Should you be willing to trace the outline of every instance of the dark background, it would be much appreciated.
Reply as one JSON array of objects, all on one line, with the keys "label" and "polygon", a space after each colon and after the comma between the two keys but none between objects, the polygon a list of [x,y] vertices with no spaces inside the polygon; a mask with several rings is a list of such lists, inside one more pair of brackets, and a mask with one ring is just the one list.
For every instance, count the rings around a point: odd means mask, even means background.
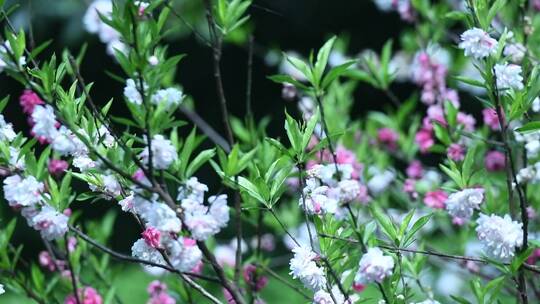
[{"label": "dark background", "polygon": [[[264,53],[267,48],[278,48],[285,51],[293,50],[307,56],[311,50],[319,48],[331,35],[346,35],[349,39],[348,55],[353,56],[366,49],[380,50],[388,39],[399,41],[399,32],[410,25],[401,21],[396,13],[381,13],[369,0],[336,0],[332,1],[300,0],[256,0],[249,12],[254,29],[255,51],[253,66],[253,87],[252,91],[253,109],[256,119],[270,114],[272,119],[268,129],[269,136],[279,137],[283,134],[284,106],[294,111],[296,106],[281,99],[281,86],[270,81],[265,77],[278,73],[277,69],[264,64]],[[91,92],[94,99],[103,104],[111,98],[116,98],[112,110],[113,114],[122,115],[127,114],[122,98],[123,85],[105,75],[105,69],[122,76],[120,68],[105,51],[105,45],[100,42],[97,36],[86,33],[82,28],[82,18],[87,6],[79,1],[68,1],[68,6],[56,7],[55,1],[33,1],[31,11],[26,1],[19,1],[21,8],[13,17],[14,23],[27,29],[31,21],[35,42],[39,43],[53,38],[50,48],[42,58],[53,53],[60,54],[65,47],[76,53],[84,42],[88,42],[88,48],[81,70],[86,82],[96,82]],[[183,86],[185,93],[193,97],[196,111],[219,132],[223,132],[212,72],[211,51],[191,34],[169,38],[169,54],[183,53],[187,55],[178,66],[176,81]],[[223,79],[230,111],[234,116],[241,117],[245,116],[245,102],[247,59],[247,47],[225,44],[222,62]],[[6,120],[14,123],[17,131],[24,130],[28,136],[27,124],[18,104],[18,97],[24,88],[4,74],[0,76],[0,96],[11,95],[10,103],[4,113]],[[133,242],[138,237],[139,229],[128,215],[120,213],[115,226],[115,232],[110,243],[115,250],[128,253]],[[390,103],[381,92],[361,83],[356,93],[353,115],[358,117],[369,110],[380,110]],[[38,233],[27,227],[20,217],[15,242],[25,244],[24,256],[34,260],[41,247]],[[73,209],[83,209],[85,218],[100,218],[115,203],[102,201],[91,205],[76,203]],[[219,180],[206,168],[199,175],[201,180],[216,188]],[[394,88],[400,98],[407,98],[415,87],[411,85],[399,85]],[[17,215],[9,210],[6,204],[2,204],[2,212],[9,218]]]}]

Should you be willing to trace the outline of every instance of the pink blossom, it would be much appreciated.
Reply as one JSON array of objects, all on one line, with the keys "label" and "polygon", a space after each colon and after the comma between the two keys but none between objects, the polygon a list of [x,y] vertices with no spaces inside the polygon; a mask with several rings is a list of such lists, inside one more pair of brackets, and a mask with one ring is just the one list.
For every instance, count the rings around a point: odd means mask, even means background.
[{"label": "pink blossom", "polygon": [[406,170],[406,173],[409,178],[414,179],[419,179],[422,177],[423,173],[423,169],[421,161],[415,160],[414,161],[410,163]]},{"label": "pink blossom", "polygon": [[540,0],[534,0],[533,2],[533,6],[535,10],[540,11]]},{"label": "pink blossom", "polygon": [[487,108],[482,111],[484,123],[488,126],[493,130],[500,130],[500,126],[498,116],[495,110],[493,109]]},{"label": "pink blossom", "polygon": [[377,138],[379,143],[383,144],[383,145],[392,150],[396,149],[397,145],[397,140],[398,142],[399,137],[398,133],[393,130],[389,128],[383,128],[378,130]]},{"label": "pink blossom", "polygon": [[470,132],[474,131],[476,121],[473,116],[462,112],[459,112],[457,115],[457,123],[463,126],[465,130]]},{"label": "pink blossom", "polygon": [[459,226],[465,225],[464,224],[468,221],[465,219],[457,217],[453,217],[452,219],[452,223]]},{"label": "pink blossom", "polygon": [[40,105],[44,104],[43,100],[34,92],[31,90],[24,90],[22,95],[20,96],[19,101],[23,109],[23,112],[28,115],[31,115],[34,110],[35,105]]},{"label": "pink blossom", "polygon": [[416,182],[415,180],[411,179],[406,179],[403,186],[403,191],[410,194],[414,196],[414,195],[416,192],[415,186]]},{"label": "pink blossom", "polygon": [[[81,304],[102,304],[102,299],[98,292],[95,289],[91,287],[85,287],[82,292],[79,288],[79,299],[81,300]],[[72,294],[65,298],[64,304],[77,304],[77,300],[73,294]]]},{"label": "pink blossom", "polygon": [[56,268],[55,264],[52,258],[48,252],[46,251],[41,251],[39,255],[39,262],[41,266],[49,270],[50,271],[54,271]]},{"label": "pink blossom", "polygon": [[444,111],[441,105],[433,105],[428,108],[427,113],[427,117],[432,121],[434,121],[444,126],[448,125],[447,124],[445,117]]},{"label": "pink blossom", "polygon": [[151,295],[156,294],[163,292],[164,292],[167,290],[167,286],[166,284],[159,281],[159,280],[155,280],[151,282],[150,283],[147,288],[147,292]]},{"label": "pink blossom", "polygon": [[352,288],[353,286],[353,289],[357,292],[361,292],[365,290],[366,286],[362,284],[354,282]]},{"label": "pink blossom", "polygon": [[69,165],[66,161],[58,159],[51,159],[49,162],[48,166],[48,170],[51,175],[58,176],[62,175]]},{"label": "pink blossom", "polygon": [[456,95],[452,96],[452,93],[447,94],[446,82],[447,68],[442,64],[438,63],[430,57],[430,55],[424,51],[417,54],[414,62],[413,77],[413,81],[418,85],[422,87],[421,101],[428,105],[432,105],[436,103],[441,103],[445,101],[448,95],[455,100]]},{"label": "pink blossom", "polygon": [[134,179],[141,182],[145,180],[146,178],[146,177],[142,169],[138,169],[132,176]]},{"label": "pink blossom", "polygon": [[427,153],[431,147],[435,144],[432,131],[422,128],[417,132],[415,137],[415,141],[419,146],[421,152],[423,153]]},{"label": "pink blossom", "polygon": [[505,154],[499,151],[494,150],[487,153],[485,159],[485,166],[488,171],[500,171],[505,169],[506,165],[506,159]]},{"label": "pink blossom", "polygon": [[536,215],[537,215],[535,210],[532,206],[528,206],[526,210],[527,210],[527,214],[528,218],[532,219],[536,217]]},{"label": "pink blossom", "polygon": [[195,246],[196,244],[196,240],[194,239],[189,238],[185,237],[183,239],[184,246],[189,247]]},{"label": "pink blossom", "polygon": [[425,195],[424,200],[424,204],[428,206],[429,207],[437,209],[443,209],[445,206],[445,201],[447,200],[448,196],[444,191],[440,190],[436,190],[436,191],[427,192]]},{"label": "pink blossom", "polygon": [[243,274],[244,279],[246,283],[252,287],[255,291],[259,291],[263,289],[267,284],[268,282],[268,278],[257,273],[257,268],[256,266],[252,264],[248,264],[244,269]]},{"label": "pink blossom", "polygon": [[468,270],[474,273],[478,273],[480,269],[480,268],[476,262],[472,261],[467,261],[465,265]]},{"label": "pink blossom", "polygon": [[449,146],[447,150],[447,155],[451,160],[458,161],[462,161],[465,157],[465,149],[463,146],[454,143]]},{"label": "pink blossom", "polygon": [[67,217],[71,216],[72,212],[73,211],[69,208],[67,208],[62,212],[65,216],[69,216]]},{"label": "pink blossom", "polygon": [[161,233],[160,231],[153,227],[147,227],[145,231],[142,232],[142,236],[148,246],[155,248],[159,248],[160,246]]},{"label": "pink blossom", "polygon": [[67,247],[68,247],[68,251],[71,252],[75,251],[77,244],[77,239],[74,237],[69,237]]},{"label": "pink blossom", "polygon": [[176,300],[167,293],[163,292],[153,296],[149,299],[148,304],[175,304],[176,302]]},{"label": "pink blossom", "polygon": [[536,248],[530,255],[527,259],[527,263],[530,264],[534,265],[539,259],[540,261],[540,248]]}]

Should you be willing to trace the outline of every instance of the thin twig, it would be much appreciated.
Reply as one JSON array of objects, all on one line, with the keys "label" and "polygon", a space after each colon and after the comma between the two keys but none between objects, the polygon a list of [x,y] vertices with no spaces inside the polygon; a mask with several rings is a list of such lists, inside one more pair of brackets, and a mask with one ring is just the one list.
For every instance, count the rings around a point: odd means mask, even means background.
[{"label": "thin twig", "polygon": [[[65,234],[64,237],[65,246],[66,254],[66,260],[72,283],[72,286],[74,294],[75,299],[77,304],[81,304],[80,297],[78,290],[76,278],[72,264],[70,258],[69,244],[67,234]],[[84,295],[84,291],[83,289],[83,293]]]},{"label": "thin twig", "polygon": [[300,288],[292,284],[287,280],[269,268],[261,264],[256,265],[260,267],[264,270],[264,271],[268,273],[268,274],[284,284],[296,292],[301,295],[306,299],[308,300],[312,300],[312,297],[307,294]]}]

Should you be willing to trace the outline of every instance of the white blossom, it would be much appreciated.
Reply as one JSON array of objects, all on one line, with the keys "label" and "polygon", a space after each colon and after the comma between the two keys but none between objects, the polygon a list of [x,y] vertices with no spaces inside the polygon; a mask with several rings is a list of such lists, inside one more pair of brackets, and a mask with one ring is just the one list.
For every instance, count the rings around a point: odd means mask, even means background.
[{"label": "white blossom", "polygon": [[334,285],[329,293],[322,289],[318,290],[314,295],[313,304],[349,304],[356,303],[359,299],[358,295],[354,294],[349,294],[347,300],[345,295],[341,291],[337,285]]},{"label": "white blossom", "polygon": [[179,105],[184,97],[182,91],[176,88],[172,88],[163,89],[159,90],[153,95],[151,99],[153,103],[157,105],[160,104],[164,104],[166,108],[169,108],[173,106]]},{"label": "white blossom", "polygon": [[383,252],[377,247],[372,247],[374,248],[369,248],[367,252],[363,255],[359,263],[359,268],[357,273],[355,277],[355,282],[361,284],[376,282],[381,283],[385,277],[392,275],[392,270],[394,266],[394,262],[392,257],[383,255]]},{"label": "white blossom", "polygon": [[527,50],[523,44],[519,43],[511,43],[506,45],[503,52],[504,56],[508,56],[512,62],[516,63],[520,63],[523,59],[525,55]]},{"label": "white blossom", "polygon": [[[143,208],[139,205],[136,210],[140,211],[139,214],[146,224],[155,228],[163,232],[180,232],[182,225],[180,219],[177,217],[175,212],[168,206],[166,204],[155,201],[151,202],[146,201],[146,203]],[[140,200],[144,200],[143,198],[137,198]]]},{"label": "white blossom", "polygon": [[52,146],[53,150],[63,155],[70,155],[74,154],[77,150],[78,146],[74,140],[77,136],[67,128],[65,126],[61,126],[57,131],[55,136],[52,140]]},{"label": "white blossom", "polygon": [[165,238],[165,248],[168,253],[172,266],[180,271],[191,271],[201,261],[202,257],[202,253],[198,247],[196,246],[196,242],[193,240],[188,238],[180,237],[176,240],[169,237]]},{"label": "white blossom", "polygon": [[42,237],[48,240],[52,240],[57,239],[61,237],[67,232],[68,228],[68,217],[62,213],[59,212],[52,207],[48,205],[44,205],[41,209],[32,219],[32,227],[37,230],[41,233]]},{"label": "white blossom", "polygon": [[[154,168],[159,169],[167,169],[178,157],[175,147],[172,144],[170,140],[164,138],[164,136],[158,134],[153,136],[151,143],[152,155],[152,161]],[[148,147],[146,147],[141,154],[144,164],[148,164],[149,152]]]},{"label": "white blossom", "polygon": [[487,255],[504,260],[510,259],[514,256],[515,248],[523,245],[523,233],[522,226],[523,224],[516,221],[512,221],[511,217],[507,214],[503,217],[498,216],[493,214],[489,216],[481,213],[480,216],[477,220],[478,227],[476,229],[479,239],[482,243],[485,251]]},{"label": "white blossom", "polygon": [[292,278],[298,279],[303,283],[305,287],[311,289],[315,291],[319,290],[325,287],[326,283],[326,279],[323,268],[318,266],[315,261],[319,257],[312,250],[306,247],[297,247],[293,249],[294,257],[290,261],[290,274],[294,277]]},{"label": "white blossom", "polygon": [[521,66],[513,64],[509,64],[503,63],[505,64],[495,64],[494,69],[496,78],[496,82],[498,89],[509,89],[522,90],[524,87],[523,83],[522,70]]},{"label": "white blossom", "polygon": [[39,105],[35,107],[33,112],[31,116],[34,123],[32,129],[32,133],[37,136],[42,137],[50,141],[51,141],[55,138],[57,133],[58,134],[56,117],[54,113],[54,109],[50,105],[40,106]]},{"label": "white blossom", "polygon": [[454,217],[462,219],[469,219],[472,215],[475,209],[479,209],[480,205],[484,199],[484,189],[480,188],[470,188],[451,194],[448,198],[445,203],[446,208],[449,214]]},{"label": "white blossom", "polygon": [[394,7],[394,0],[374,0],[374,2],[378,9],[379,9],[386,12],[391,11]]},{"label": "white blossom", "polygon": [[106,192],[114,196],[116,196],[120,195],[122,189],[120,184],[114,175],[110,174],[108,175],[104,175],[103,178],[103,184]]},{"label": "white blossom", "polygon": [[134,243],[131,249],[133,257],[147,261],[164,265],[165,263],[162,256],[159,251],[152,247],[147,244],[145,240],[141,238]]},{"label": "white blossom", "polygon": [[87,155],[80,155],[73,158],[73,160],[72,165],[77,168],[82,172],[86,171],[96,166],[96,163]]},{"label": "white blossom", "polygon": [[35,177],[31,176],[24,178],[18,175],[13,175],[4,179],[4,184],[3,189],[5,198],[8,202],[10,206],[31,206],[37,203],[41,200],[41,193],[44,189],[43,183],[37,181]]},{"label": "white blossom", "polygon": [[182,200],[181,205],[184,210],[185,218],[185,224],[191,232],[193,238],[197,240],[205,240],[209,237],[218,233],[222,228],[226,226],[229,220],[229,208],[227,205],[227,195],[220,195],[218,196],[212,196],[208,198],[209,207],[202,204],[201,202],[188,198]]},{"label": "white blossom", "polygon": [[323,214],[328,213],[332,214],[336,212],[338,207],[338,202],[336,198],[331,193],[331,189],[326,186],[319,186],[312,190],[308,187],[304,188],[304,196],[299,197],[299,206],[303,208],[308,214]]},{"label": "white blossom", "polygon": [[462,33],[461,38],[461,43],[459,44],[459,48],[464,49],[465,56],[471,56],[476,59],[481,59],[489,56],[495,54],[497,50],[498,41],[490,37],[488,33],[478,28],[472,28]]},{"label": "white blossom", "polygon": [[132,103],[137,105],[141,105],[143,101],[141,95],[139,91],[139,87],[135,82],[133,79],[127,79],[126,81],[126,85],[124,88],[124,95],[128,101]]},{"label": "white blossom", "polygon": [[5,293],[4,285],[2,284],[0,284],[0,295]]},{"label": "white blossom", "polygon": [[[17,66],[12,63],[13,60],[11,56],[14,55],[9,41],[5,41],[5,43],[1,44],[0,47],[0,72],[2,72],[6,67],[10,67],[15,69],[16,67]],[[21,67],[25,65],[26,65],[26,58],[25,56],[21,56],[18,60],[18,66]]]},{"label": "white blossom", "polygon": [[204,193],[208,191],[208,186],[198,181],[197,177],[191,177],[186,183],[186,184],[178,188],[178,193],[177,200],[182,200],[188,198],[196,201],[202,203],[204,199]]},{"label": "white blossom", "polygon": [[382,193],[394,180],[395,178],[395,173],[389,170],[386,170],[382,172],[383,173],[378,172],[368,181],[367,186],[371,193],[375,195]]},{"label": "white blossom", "polygon": [[537,97],[533,100],[531,108],[533,112],[539,113],[540,111],[540,98],[538,97]]},{"label": "white blossom", "polygon": [[9,164],[17,169],[22,170],[26,169],[25,168],[25,160],[24,158],[20,156],[20,152],[17,148],[9,146],[9,153],[10,157],[9,160]]},{"label": "white blossom", "polygon": [[127,196],[118,202],[121,207],[122,211],[126,212],[130,212],[133,211],[134,205],[133,207],[134,193],[132,192]]},{"label": "white blossom", "polygon": [[322,289],[320,289],[314,294],[313,303],[314,304],[334,304],[334,302],[331,295],[329,293]]},{"label": "white blossom", "polygon": [[13,129],[13,125],[11,123],[7,123],[4,117],[1,113],[0,115],[0,141],[6,141],[11,142],[16,136],[16,134]]}]

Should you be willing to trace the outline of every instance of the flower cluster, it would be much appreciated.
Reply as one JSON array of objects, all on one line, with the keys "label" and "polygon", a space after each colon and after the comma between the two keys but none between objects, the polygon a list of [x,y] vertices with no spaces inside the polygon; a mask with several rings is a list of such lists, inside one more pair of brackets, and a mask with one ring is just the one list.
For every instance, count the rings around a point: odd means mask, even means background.
[{"label": "flower cluster", "polygon": [[318,265],[317,264],[318,255],[309,248],[300,246],[293,249],[294,257],[290,261],[290,273],[295,279],[299,279],[304,285],[307,288],[317,291],[326,287],[327,280],[323,268]]},{"label": "flower cluster", "polygon": [[[347,164],[335,165],[331,164],[325,165],[314,165],[308,172],[309,177],[306,181],[306,185],[303,190],[303,194],[299,199],[299,205],[309,214],[336,214],[342,205],[356,201],[366,201],[366,188],[358,180],[352,179],[352,166]],[[339,181],[335,178],[338,174],[341,176]]]},{"label": "flower cluster", "polygon": [[503,260],[507,260],[513,257],[515,252],[516,247],[522,246],[523,242],[523,224],[512,220],[508,214],[502,217],[492,214],[490,216],[481,213],[477,221],[478,226],[476,229],[479,239],[482,243],[487,254],[493,257]]},{"label": "flower cluster", "polygon": [[473,214],[474,210],[479,208],[484,199],[484,189],[480,188],[471,188],[469,189],[465,189],[455,193],[450,194],[448,198],[445,203],[447,212],[453,217],[456,222],[460,223],[469,220]]},{"label": "flower cluster", "polygon": [[358,271],[355,276],[355,282],[359,284],[365,284],[375,282],[381,283],[384,279],[386,277],[392,274],[392,270],[394,266],[394,262],[392,257],[383,255],[383,253],[381,249],[377,247],[373,247],[368,249],[367,251],[362,257],[359,263],[359,267]]}]

